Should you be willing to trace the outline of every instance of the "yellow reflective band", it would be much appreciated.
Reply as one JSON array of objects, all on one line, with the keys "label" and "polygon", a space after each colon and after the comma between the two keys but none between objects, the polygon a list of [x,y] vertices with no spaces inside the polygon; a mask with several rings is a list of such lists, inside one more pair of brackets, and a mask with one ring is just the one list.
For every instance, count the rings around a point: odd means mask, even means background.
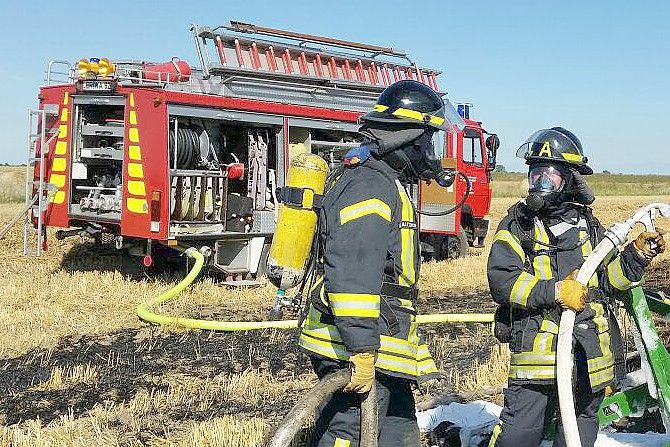
[{"label": "yellow reflective band", "polygon": [[551,265],[550,259],[548,255],[538,255],[533,260],[533,265],[535,272],[539,279],[546,280],[552,278]]},{"label": "yellow reflective band", "polygon": [[591,253],[592,251],[592,245],[589,237],[586,231],[580,230],[579,235],[580,242],[586,239],[587,239],[585,243],[581,246],[582,254],[585,260]]},{"label": "yellow reflective band", "polygon": [[129,180],[127,185],[128,187],[128,192],[133,195],[140,196],[146,196],[146,194],[145,185],[143,181],[135,181]]},{"label": "yellow reflective band", "polygon": [[376,104],[373,108],[374,111],[379,112],[384,112],[384,111],[388,110],[388,106],[383,105],[379,104]]},{"label": "yellow reflective band", "polygon": [[593,321],[597,328],[600,348],[603,357],[614,357],[610,349],[610,343],[609,324],[607,318],[606,318],[603,304],[599,303],[589,303],[590,308],[594,311],[595,315]]},{"label": "yellow reflective band", "polygon": [[50,177],[49,183],[50,183],[54,185],[58,188],[62,188],[65,184],[66,179],[65,175],[57,174],[52,173]]},{"label": "yellow reflective band", "polygon": [[67,105],[69,101],[69,93],[67,92],[64,93],[63,101],[63,105]]},{"label": "yellow reflective band", "polygon": [[132,160],[141,161],[141,151],[140,146],[136,145],[130,145],[129,148],[129,158]]},{"label": "yellow reflective band", "polygon": [[141,214],[148,214],[148,205],[146,199],[140,199],[129,197],[126,202],[127,208],[130,212]]},{"label": "yellow reflective band", "polygon": [[511,356],[510,365],[514,365],[518,366],[523,365],[536,365],[551,366],[556,364],[556,357],[555,353],[546,353],[524,352],[519,353],[512,353]]},{"label": "yellow reflective band", "polygon": [[[539,279],[546,280],[551,279],[552,277],[551,263],[548,255],[538,255],[533,260],[533,264],[535,275],[537,275]],[[537,218],[535,218],[534,233],[535,239],[544,244],[550,244],[550,239],[542,221]],[[538,243],[534,243],[534,250],[544,250],[546,247]]]},{"label": "yellow reflective band", "polygon": [[562,153],[563,158],[571,162],[582,162],[584,157],[578,154],[566,153]]},{"label": "yellow reflective band", "polygon": [[412,376],[418,376],[418,365],[416,361],[396,356],[378,352],[375,366],[379,368]]},{"label": "yellow reflective band", "polygon": [[534,380],[551,379],[555,379],[555,367],[538,366],[522,365],[523,366],[510,365],[509,378],[514,379],[523,379]]},{"label": "yellow reflective band", "polygon": [[136,112],[133,110],[132,109],[129,113],[129,121],[131,125],[136,125],[137,123],[137,119]]},{"label": "yellow reflective band", "polygon": [[420,361],[418,364],[418,376],[423,376],[429,374],[434,374],[439,372],[438,368],[432,358],[425,361]]},{"label": "yellow reflective band", "polygon": [[64,202],[65,198],[65,192],[63,191],[58,191],[50,198],[50,202],[56,204],[61,204]]},{"label": "yellow reflective band", "polygon": [[350,441],[348,440],[343,439],[339,438],[337,438],[336,437],[335,442],[333,447],[350,447]]},{"label": "yellow reflective band", "polygon": [[527,304],[528,299],[533,288],[538,283],[538,279],[537,277],[526,272],[522,272],[517,279],[514,284],[511,291],[510,300],[511,304],[516,304],[520,306],[525,307]]},{"label": "yellow reflective band", "polygon": [[65,158],[58,157],[53,159],[52,170],[52,172],[64,172],[66,167],[66,163]]},{"label": "yellow reflective band", "polygon": [[[402,272],[398,279],[400,285],[406,286],[410,286],[414,285],[416,281],[415,262],[415,229],[404,227],[400,229],[401,237],[401,258]],[[402,222],[415,222],[414,209],[405,189],[397,179],[396,184],[402,204]]]},{"label": "yellow reflective band", "polygon": [[136,163],[129,163],[128,166],[128,173],[130,177],[132,177],[142,179],[143,177],[143,169],[142,164]]},{"label": "yellow reflective band", "polygon": [[613,355],[604,355],[603,356],[588,360],[588,369],[590,373],[594,373],[599,371],[605,368],[612,367],[613,365]]},{"label": "yellow reflective band", "polygon": [[558,334],[559,332],[559,325],[550,320],[545,319],[542,322],[540,330],[542,331],[549,332],[553,334]]},{"label": "yellow reflective band", "polygon": [[[586,259],[591,253],[593,249],[589,236],[587,232],[582,230],[579,234],[580,241],[587,240],[581,247],[583,258]],[[589,280],[588,286],[592,288],[599,288],[599,282],[597,273],[594,273]]]},{"label": "yellow reflective band", "polygon": [[129,130],[129,138],[130,142],[137,143],[139,142],[139,136],[138,129],[133,127],[132,126]]},{"label": "yellow reflective band", "polygon": [[315,282],[309,290],[310,293],[314,291],[317,287],[318,288],[323,281],[324,280],[324,276],[322,275],[320,276],[319,276]]},{"label": "yellow reflective band", "polygon": [[391,210],[389,206],[379,199],[373,198],[350,205],[340,210],[340,224],[343,225],[348,222],[352,221],[365,216],[375,214],[390,222],[391,220]]},{"label": "yellow reflective band", "polygon": [[303,329],[303,333],[313,338],[328,342],[333,342],[342,345],[343,343],[339,331],[336,326],[332,325],[306,325]]},{"label": "yellow reflective band", "polygon": [[492,434],[492,436],[489,442],[488,447],[496,447],[496,442],[502,431],[502,421],[500,421],[494,428]]},{"label": "yellow reflective band", "polygon": [[57,141],[55,149],[55,154],[58,155],[62,155],[66,154],[67,150],[67,142],[65,141]]},{"label": "yellow reflective band", "polygon": [[522,248],[519,238],[514,235],[508,230],[499,230],[496,234],[494,238],[493,243],[500,241],[508,244],[517,254],[520,258],[522,263],[525,261],[525,254]]},{"label": "yellow reflective band", "polygon": [[417,311],[416,310],[411,300],[400,298],[398,298],[399,303],[400,307],[401,307],[415,313]]},{"label": "yellow reflective band", "polygon": [[132,92],[129,97],[129,103],[131,107],[135,107],[135,102],[134,95]]},{"label": "yellow reflective band", "polygon": [[401,108],[399,108],[392,112],[392,116],[393,115],[403,118],[407,118],[425,123],[428,123],[439,126],[444,125],[445,119],[434,115],[426,114],[417,111]]},{"label": "yellow reflective band", "polygon": [[67,137],[68,131],[68,127],[66,124],[63,124],[59,125],[59,131],[58,138],[61,139],[66,139]]},{"label": "yellow reflective band", "polygon": [[[404,339],[381,335],[377,361],[376,366],[381,369],[404,374],[414,377],[426,374],[434,373],[438,371],[426,344],[418,344],[418,337],[411,335],[416,333],[410,326],[409,341]],[[318,322],[322,314],[311,306],[300,336],[299,345],[304,349],[329,358],[347,360],[350,355],[341,339],[339,332],[335,326]]]},{"label": "yellow reflective band", "polygon": [[622,268],[621,263],[621,256],[618,256],[608,264],[607,269],[608,279],[611,285],[615,288],[619,290],[626,290],[631,287],[632,283],[625,275]]},{"label": "yellow reflective band", "polygon": [[533,347],[533,352],[542,353],[549,353],[553,352],[552,347],[554,336],[554,334],[547,332],[538,332],[534,340]]},{"label": "yellow reflective band", "polygon": [[596,387],[610,382],[614,380],[614,370],[613,366],[604,370],[593,374],[589,374],[589,376],[591,387]]},{"label": "yellow reflective band", "polygon": [[379,318],[380,312],[380,296],[372,294],[340,293],[329,293],[328,296],[333,315],[337,317],[352,317],[375,318]]},{"label": "yellow reflective band", "polygon": [[330,342],[324,341],[311,337],[303,332],[299,338],[299,346],[305,349],[328,358],[344,360],[348,360],[350,356],[348,352],[344,346],[338,345]]},{"label": "yellow reflective band", "polygon": [[[402,339],[388,336],[380,335],[380,342],[381,345],[380,350],[390,354],[397,354],[406,356],[413,359],[420,358],[419,354],[420,348],[418,345]],[[420,353],[424,354],[420,357],[425,357],[431,354],[425,349]],[[423,349],[422,345],[421,349]]]},{"label": "yellow reflective band", "polygon": [[67,108],[63,108],[61,112],[61,115],[60,119],[61,123],[67,123],[68,119],[68,110]]}]

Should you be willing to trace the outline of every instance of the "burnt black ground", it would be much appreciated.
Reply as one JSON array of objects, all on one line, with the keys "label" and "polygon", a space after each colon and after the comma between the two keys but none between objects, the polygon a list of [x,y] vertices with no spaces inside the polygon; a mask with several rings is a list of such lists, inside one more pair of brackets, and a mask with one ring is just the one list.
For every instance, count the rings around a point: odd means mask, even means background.
[{"label": "burnt black ground", "polygon": [[[53,349],[35,349],[18,357],[0,359],[0,422],[9,425],[38,418],[45,424],[69,413],[82,417],[97,406],[127,402],[140,392],[165,389],[168,385],[163,376],[169,372],[205,379],[240,373],[248,369],[267,371],[277,378],[294,378],[310,370],[309,360],[296,348],[295,331],[279,333],[270,330],[239,333],[219,333],[195,331],[176,333],[148,326],[140,328],[125,329],[101,335],[68,336],[61,339]],[[137,434],[122,416],[110,422],[121,438],[129,443],[145,443],[153,436],[159,436],[181,428],[186,421],[201,421],[228,414],[262,417],[272,423],[277,423],[309,385],[307,380],[304,388],[262,407],[243,403],[215,402],[215,411],[201,411],[191,408],[176,410],[145,420],[143,431]],[[452,370],[467,371],[475,359],[484,362],[496,341],[488,332],[487,325],[473,324],[425,325],[422,331],[429,340],[439,343],[441,349],[435,354],[438,364],[447,374]],[[421,297],[419,305],[421,313],[444,312],[491,312],[495,307],[487,292],[473,294],[428,296]],[[79,384],[61,389],[38,391],[32,387],[37,383],[48,380],[53,367],[83,365],[87,364],[97,367],[99,378],[93,385]],[[670,294],[670,262],[658,263],[649,273],[647,285]],[[430,387],[431,395],[451,390],[448,383],[444,381]],[[656,423],[649,417],[649,425],[637,421],[635,430],[658,429]],[[664,327],[666,338],[670,331]]]}]

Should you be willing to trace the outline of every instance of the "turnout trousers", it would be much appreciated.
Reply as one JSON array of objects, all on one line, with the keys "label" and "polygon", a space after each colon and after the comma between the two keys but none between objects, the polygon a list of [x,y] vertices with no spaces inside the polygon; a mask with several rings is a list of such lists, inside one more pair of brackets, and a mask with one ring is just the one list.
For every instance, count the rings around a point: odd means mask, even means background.
[{"label": "turnout trousers", "polygon": [[[500,418],[500,422],[494,429],[489,447],[534,447],[539,446],[547,429],[553,420],[558,406],[557,385],[529,385],[511,385],[504,391],[504,406]],[[582,348],[577,344],[575,355],[576,368],[575,405],[577,420],[582,446],[593,447],[599,429],[597,413],[604,396],[604,391],[593,393],[590,385],[585,354]],[[566,446],[562,425],[558,419],[556,436],[553,447],[562,447]]]},{"label": "turnout trousers", "polygon": [[[379,414],[379,447],[421,447],[420,434],[415,415],[415,403],[411,388],[412,381],[405,379],[397,378],[377,372],[376,382]],[[308,446],[313,447],[358,447],[360,436],[360,396],[354,393],[337,392],[320,408],[314,432]],[[310,357],[316,374],[320,378],[339,369],[346,367],[346,363],[314,357]]]}]

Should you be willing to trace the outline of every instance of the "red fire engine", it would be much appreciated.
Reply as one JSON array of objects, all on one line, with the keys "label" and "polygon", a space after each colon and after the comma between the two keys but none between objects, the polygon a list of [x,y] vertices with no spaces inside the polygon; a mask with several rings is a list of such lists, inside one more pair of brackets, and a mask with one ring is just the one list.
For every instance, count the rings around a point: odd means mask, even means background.
[{"label": "red fire engine", "polygon": [[[438,90],[436,70],[420,68],[402,51],[232,22],[214,29],[193,25],[191,29],[201,68],[193,68],[178,58],[163,64],[134,61],[83,60],[73,67],[64,61],[52,61],[39,96],[39,109],[30,113],[29,170],[32,188],[27,188],[26,205],[34,204],[26,220],[24,251],[39,253],[46,245],[46,226],[60,227],[57,238],[75,235],[114,239],[116,247],[144,257],[144,264],[150,267],[155,249],[197,247],[211,252],[209,266],[232,278],[261,275],[275,224],[277,207],[276,188],[283,186],[289,159],[300,152],[318,153],[334,166],[358,141],[358,117],[372,107],[384,87],[399,79],[416,79]],[[465,131],[440,137],[444,165],[454,167],[468,176],[473,189],[464,206],[445,216],[421,216],[420,225],[427,255],[439,258],[461,256],[469,245],[481,243],[488,229],[489,183],[499,139],[494,135],[487,136],[480,123],[467,119]],[[419,209],[433,212],[448,209],[461,200],[467,185],[460,179],[447,191],[434,185],[415,185],[412,190]]]}]

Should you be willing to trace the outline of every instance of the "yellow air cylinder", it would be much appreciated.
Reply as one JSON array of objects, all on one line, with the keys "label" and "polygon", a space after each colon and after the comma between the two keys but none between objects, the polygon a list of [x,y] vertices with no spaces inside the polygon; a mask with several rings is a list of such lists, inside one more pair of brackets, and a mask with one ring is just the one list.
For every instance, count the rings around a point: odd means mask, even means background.
[{"label": "yellow air cylinder", "polygon": [[317,215],[312,205],[315,193],[321,196],[324,192],[325,182],[329,172],[327,163],[319,156],[307,153],[301,153],[291,159],[285,186],[302,190],[302,205],[282,203],[279,207],[278,219],[269,254],[267,267],[268,277],[273,284],[281,290],[287,290],[299,284],[305,273],[317,224]]}]

